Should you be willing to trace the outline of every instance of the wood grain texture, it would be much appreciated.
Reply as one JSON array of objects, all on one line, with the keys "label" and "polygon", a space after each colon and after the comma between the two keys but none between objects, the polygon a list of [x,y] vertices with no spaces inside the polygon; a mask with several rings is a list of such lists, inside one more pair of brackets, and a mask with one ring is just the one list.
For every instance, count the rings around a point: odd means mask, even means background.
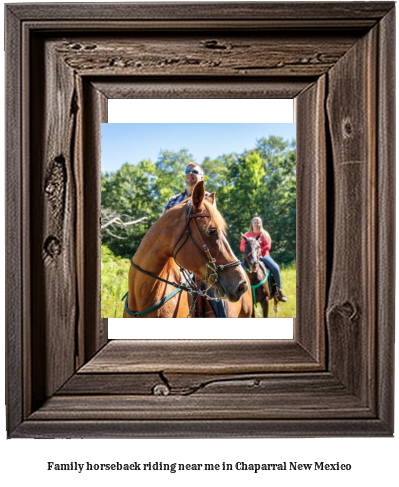
[{"label": "wood grain texture", "polygon": [[[326,355],[325,348],[325,338],[324,316],[326,304],[327,260],[327,252],[328,238],[326,221],[327,217],[327,163],[325,125],[326,78],[324,75],[295,98],[295,105],[297,132],[297,274],[298,287],[296,317],[294,331],[294,338],[319,362],[324,364]],[[316,328],[306,325],[310,323],[319,323]]]},{"label": "wood grain texture", "polygon": [[333,248],[331,277],[328,300],[327,318],[330,370],[334,372],[351,391],[368,403],[373,392],[375,376],[369,362],[370,354],[374,348],[375,318],[374,288],[375,284],[375,183],[375,142],[376,136],[375,95],[376,91],[375,64],[376,33],[375,29],[357,43],[328,73],[329,93],[327,103],[328,120],[332,151],[333,193]]},{"label": "wood grain texture", "polygon": [[256,372],[282,370],[316,370],[321,367],[314,358],[298,344],[291,340],[160,340],[112,340],[97,353],[95,357],[79,370],[83,373],[106,373],[113,372],[124,373],[159,372],[167,373],[174,372],[223,374],[237,372]]},{"label": "wood grain texture", "polygon": [[[296,97],[297,111],[300,115],[297,120],[299,145],[297,149],[297,186],[302,189],[297,193],[298,221],[298,249],[300,253],[298,260],[300,268],[298,275],[298,318],[294,322],[294,334],[299,346],[305,348],[318,365],[300,359],[297,365],[306,369],[313,367],[324,367],[325,347],[324,316],[326,287],[326,216],[325,147],[324,126],[325,122],[324,111],[325,85],[323,77],[316,85],[311,80],[297,79],[281,79],[279,83],[269,78],[250,79],[243,82],[227,78],[223,85],[212,79],[207,80],[179,78],[156,79],[149,84],[144,78],[127,77],[116,83],[94,77],[93,85],[108,98],[213,98],[267,98]],[[281,363],[294,351],[288,347],[284,353],[280,350]],[[269,354],[268,347],[259,351],[260,356]],[[270,370],[270,361],[265,359],[265,367]],[[252,365],[248,370],[258,370],[259,366]],[[201,367],[200,360],[196,360],[196,367]],[[317,327],[307,325],[311,323],[318,323]],[[315,265],[318,270],[315,276],[314,270]],[[309,131],[309,126],[315,127]]]},{"label": "wood grain texture", "polygon": [[[317,4],[274,4],[191,4],[186,10],[175,4],[133,4],[11,5],[6,8],[7,103],[8,117],[16,126],[7,125],[7,416],[9,437],[103,437],[372,436],[393,435],[393,374],[394,276],[391,256],[394,251],[394,68],[392,63],[394,44],[394,4],[385,2]],[[106,119],[106,103],[111,94],[126,97],[224,97],[229,98],[296,97],[298,128],[298,267],[303,278],[312,279],[309,296],[300,289],[294,341],[106,341],[106,322],[99,316],[99,239],[99,124]]]},{"label": "wood grain texture", "polygon": [[[127,377],[121,374],[87,374],[81,373],[76,376],[38,411],[30,416],[30,420],[35,421],[58,419],[71,420],[112,420],[181,419],[214,420],[223,418],[227,420],[252,419],[262,419],[315,418],[315,411],[318,419],[355,417],[364,419],[373,417],[373,411],[361,406],[359,398],[348,393],[342,383],[329,373],[264,374],[221,376],[202,376],[198,374],[193,374],[188,388],[188,374],[131,374]],[[157,394],[157,388],[163,385],[165,394]],[[196,381],[196,388],[192,387],[192,380]],[[152,388],[148,391],[148,384],[152,384]],[[119,390],[115,381],[119,382]]]},{"label": "wood grain texture", "polygon": [[[162,384],[166,386],[161,374],[121,374],[117,373],[107,374],[89,374],[77,373],[56,393],[62,395],[117,395],[123,392],[123,395],[149,395],[153,394],[153,388]],[[163,388],[159,389],[162,393]],[[165,388],[164,392],[168,392]]]},{"label": "wood grain texture", "polygon": [[[329,395],[334,394],[346,394],[345,387],[329,373],[321,373],[315,374],[307,372],[283,373],[256,373],[216,374],[196,372],[196,373],[165,371],[154,373],[87,373],[81,371],[75,375],[57,392],[57,396],[72,395],[120,395],[127,396],[160,395],[173,395],[186,396],[198,393],[203,394],[225,394],[234,396],[241,393],[273,396],[275,402],[284,395],[284,402],[287,398],[287,391],[299,394],[305,390],[309,393],[309,399],[312,392]],[[326,397],[326,407],[329,401]],[[283,407],[288,407],[286,403]]]},{"label": "wood grain texture", "polygon": [[204,420],[233,420],[290,419],[294,418],[314,419],[314,410],[318,411],[317,419],[355,418],[360,419],[372,418],[373,414],[368,408],[362,407],[356,397],[346,393],[339,393],[336,389],[328,393],[324,391],[320,393],[315,392],[283,393],[279,395],[267,394],[256,394],[239,390],[231,391],[237,399],[233,403],[229,394],[196,394],[189,396],[161,396],[157,397],[144,395],[131,397],[127,395],[108,396],[55,396],[48,400],[45,405],[30,416],[30,421],[51,420],[167,420],[185,420],[189,419]]},{"label": "wood grain texture", "polygon": [[110,420],[72,420],[62,421],[58,419],[52,420],[25,421],[15,432],[13,437],[18,438],[170,438],[268,438],[327,437],[383,437],[391,434],[390,430],[381,427],[381,422],[377,419],[371,419],[357,420],[341,418],[335,419],[299,419],[293,418],[281,420],[256,420],[252,419],[231,421],[227,420],[208,420],[196,421],[191,418],[186,420],[144,420],[123,420],[114,418]]},{"label": "wood grain texture", "polygon": [[92,77],[92,83],[97,90],[104,94],[107,99],[133,99],[162,98],[171,99],[186,98],[190,99],[201,98],[217,98],[240,99],[244,96],[251,99],[258,98],[295,98],[312,83],[313,78],[276,78],[272,79],[265,77],[253,78],[249,79],[223,78],[223,84],[217,79],[208,78],[204,79],[198,77],[194,78],[180,77],[153,78],[137,76],[129,77],[124,76],[116,79],[104,77]]},{"label": "wood grain texture", "polygon": [[[35,170],[31,171],[32,185],[31,204],[33,235],[31,248],[32,254],[32,361],[33,404],[39,404],[47,397],[51,396],[75,370],[75,335],[79,310],[76,298],[76,189],[74,159],[77,123],[77,93],[73,72],[59,58],[50,46],[38,39],[33,45],[33,55],[36,62],[31,67],[31,160],[35,161]],[[58,81],[45,88],[42,79],[53,79]],[[54,327],[54,318],[59,323]]]},{"label": "wood grain texture", "polygon": [[87,33],[107,32],[112,34],[116,32],[119,34],[126,33],[147,31],[170,32],[206,32],[213,35],[212,33],[245,32],[249,31],[253,32],[262,31],[272,32],[281,31],[307,32],[320,33],[330,30],[340,34],[355,33],[364,34],[377,23],[379,19],[371,17],[367,18],[355,18],[350,19],[338,18],[303,18],[299,17],[288,19],[273,19],[269,18],[261,19],[235,19],[227,18],[223,20],[210,19],[206,20],[197,20],[189,19],[181,21],[177,20],[135,19],[116,19],[108,18],[105,23],[103,19],[69,20],[29,20],[24,23],[30,29],[41,29],[47,31],[62,30],[66,32]]},{"label": "wood grain texture", "polygon": [[5,272],[7,281],[6,292],[6,368],[7,372],[6,395],[8,405],[7,410],[7,422],[11,431],[22,421],[24,410],[24,397],[23,368],[25,364],[21,362],[23,351],[24,329],[26,325],[24,283],[27,277],[24,271],[25,257],[23,250],[23,224],[26,220],[22,198],[25,179],[22,166],[23,148],[20,143],[22,136],[22,108],[23,100],[21,94],[21,64],[11,62],[13,58],[17,59],[22,47],[22,37],[18,18],[11,11],[5,10],[6,24],[5,47],[8,54],[5,67],[7,73],[6,86],[7,95],[5,109],[5,119],[8,127],[13,127],[12,131],[8,130],[5,148],[5,160],[9,162],[6,166],[5,177],[8,183],[6,187],[5,202],[6,220],[19,222],[15,225],[7,225],[5,239],[6,254],[5,259]]},{"label": "wood grain texture", "polygon": [[249,77],[253,76],[290,77],[295,71],[295,76],[320,76],[333,66],[337,61],[356,41],[359,35],[355,33],[346,33],[339,36],[326,32],[311,36],[306,33],[288,34],[277,32],[246,33],[237,31],[234,35],[222,34],[210,36],[193,32],[178,34],[171,32],[163,35],[157,34],[152,37],[148,33],[120,36],[116,39],[109,36],[74,37],[71,41],[57,42],[55,48],[66,64],[83,75],[98,76],[116,75],[131,76],[143,75],[169,76],[196,75]]},{"label": "wood grain texture", "polygon": [[396,138],[395,123],[395,42],[395,11],[391,10],[380,22],[378,31],[379,37],[380,52],[378,60],[378,77],[377,81],[379,88],[377,103],[377,117],[378,121],[377,136],[377,165],[376,170],[377,190],[376,251],[376,279],[378,283],[376,300],[378,304],[376,318],[379,326],[376,331],[377,345],[375,352],[377,357],[385,356],[386,360],[381,363],[377,371],[377,384],[378,390],[377,405],[379,416],[386,424],[393,431],[394,423],[393,397],[394,393],[394,374],[393,369],[394,357],[395,331],[394,327],[395,319],[395,290],[393,286],[385,284],[395,282],[395,198],[390,195],[395,195],[395,167],[396,161],[395,146],[392,142]]},{"label": "wood grain texture", "polygon": [[101,164],[99,168],[101,157],[101,123],[107,122],[107,98],[89,82],[84,84],[83,95],[84,119],[83,126],[85,141],[83,153],[83,185],[85,191],[82,203],[84,207],[83,233],[84,251],[84,296],[92,296],[90,300],[84,299],[85,313],[80,333],[84,342],[84,349],[79,366],[84,363],[108,341],[108,335],[107,320],[101,319],[101,224],[100,219],[101,211]]},{"label": "wood grain texture", "polygon": [[358,22],[369,20],[378,21],[394,6],[393,2],[356,2],[355,6],[348,2],[331,2],[320,4],[310,2],[299,5],[288,2],[279,2],[267,3],[251,2],[241,3],[225,2],[221,4],[213,2],[187,3],[184,9],[178,4],[166,3],[144,4],[135,3],[123,4],[91,4],[85,3],[78,5],[70,4],[38,4],[33,8],[26,4],[7,6],[20,20],[49,20],[70,19],[74,21],[85,19],[93,21],[100,20],[124,20],[131,18],[151,20],[158,19],[184,22],[193,19],[206,21],[235,19],[245,21],[264,19],[281,20],[281,21],[294,20],[298,23],[302,22],[305,26],[309,20],[336,20],[340,21],[351,20]]}]

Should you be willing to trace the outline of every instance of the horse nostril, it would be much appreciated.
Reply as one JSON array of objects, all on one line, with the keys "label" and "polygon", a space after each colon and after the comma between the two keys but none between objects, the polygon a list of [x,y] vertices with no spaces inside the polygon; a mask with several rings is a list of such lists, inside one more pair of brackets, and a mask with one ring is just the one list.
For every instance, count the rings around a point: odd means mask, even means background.
[{"label": "horse nostril", "polygon": [[240,282],[237,288],[237,295],[240,296],[244,293],[245,293],[248,288],[247,282],[243,280],[243,281]]}]

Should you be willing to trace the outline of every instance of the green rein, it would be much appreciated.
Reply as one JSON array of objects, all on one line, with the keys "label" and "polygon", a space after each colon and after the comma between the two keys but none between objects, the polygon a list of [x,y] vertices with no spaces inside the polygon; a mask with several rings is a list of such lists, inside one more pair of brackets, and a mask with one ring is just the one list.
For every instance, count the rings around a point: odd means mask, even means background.
[{"label": "green rein", "polygon": [[[265,284],[268,279],[270,274],[270,270],[267,270],[265,277],[262,281],[257,284],[251,286],[253,296],[253,300],[255,307],[257,303],[256,299],[255,290],[262,285]],[[249,272],[249,270],[246,266],[245,269],[246,270]]]},{"label": "green rein", "polygon": [[124,307],[125,310],[130,316],[139,318],[144,316],[160,308],[161,307],[178,293],[182,291],[182,289],[177,288],[170,293],[152,306],[141,312],[134,312],[129,309],[127,304],[128,300],[128,292],[123,296],[122,301],[125,300]]}]

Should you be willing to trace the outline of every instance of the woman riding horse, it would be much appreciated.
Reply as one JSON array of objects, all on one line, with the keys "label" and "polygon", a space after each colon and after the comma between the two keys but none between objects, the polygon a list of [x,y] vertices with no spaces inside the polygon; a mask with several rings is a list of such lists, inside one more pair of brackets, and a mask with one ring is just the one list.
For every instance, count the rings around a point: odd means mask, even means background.
[{"label": "woman riding horse", "polygon": [[264,318],[268,317],[269,300],[272,296],[275,301],[275,307],[277,307],[277,297],[275,293],[271,294],[270,290],[273,286],[269,285],[270,282],[270,271],[265,266],[261,258],[261,247],[259,241],[259,236],[256,238],[247,237],[242,234],[245,241],[244,259],[243,264],[249,278],[252,291],[253,301],[254,307],[252,317],[255,318],[255,310],[257,302],[261,304]]},{"label": "woman riding horse", "polygon": [[129,272],[129,290],[125,304],[124,317],[190,317],[193,310],[190,306],[189,293],[193,299],[204,292],[195,287],[194,280],[187,275],[186,270],[203,280],[208,288],[213,286],[216,295],[214,299],[229,299],[228,317],[249,317],[252,312],[252,301],[248,281],[239,261],[235,257],[225,237],[226,223],[217,209],[205,197],[204,182],[200,181],[194,188],[191,198],[167,211],[147,232],[134,257]]},{"label": "woman riding horse", "polygon": [[277,263],[272,258],[270,255],[272,241],[270,235],[263,227],[261,218],[257,216],[252,219],[248,232],[244,234],[240,244],[240,251],[245,252],[245,237],[250,238],[257,238],[259,241],[261,252],[261,258],[266,267],[270,270],[273,279],[276,287],[273,291],[277,292],[278,301],[286,302],[287,298],[282,289],[281,276],[280,269]]}]

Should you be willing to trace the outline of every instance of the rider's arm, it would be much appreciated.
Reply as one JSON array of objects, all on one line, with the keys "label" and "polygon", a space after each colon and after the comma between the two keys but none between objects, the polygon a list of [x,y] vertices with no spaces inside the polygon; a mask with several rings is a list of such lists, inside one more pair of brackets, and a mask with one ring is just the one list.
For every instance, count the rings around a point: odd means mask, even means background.
[{"label": "rider's arm", "polygon": [[243,237],[240,244],[240,251],[243,252],[245,251],[245,240]]}]

